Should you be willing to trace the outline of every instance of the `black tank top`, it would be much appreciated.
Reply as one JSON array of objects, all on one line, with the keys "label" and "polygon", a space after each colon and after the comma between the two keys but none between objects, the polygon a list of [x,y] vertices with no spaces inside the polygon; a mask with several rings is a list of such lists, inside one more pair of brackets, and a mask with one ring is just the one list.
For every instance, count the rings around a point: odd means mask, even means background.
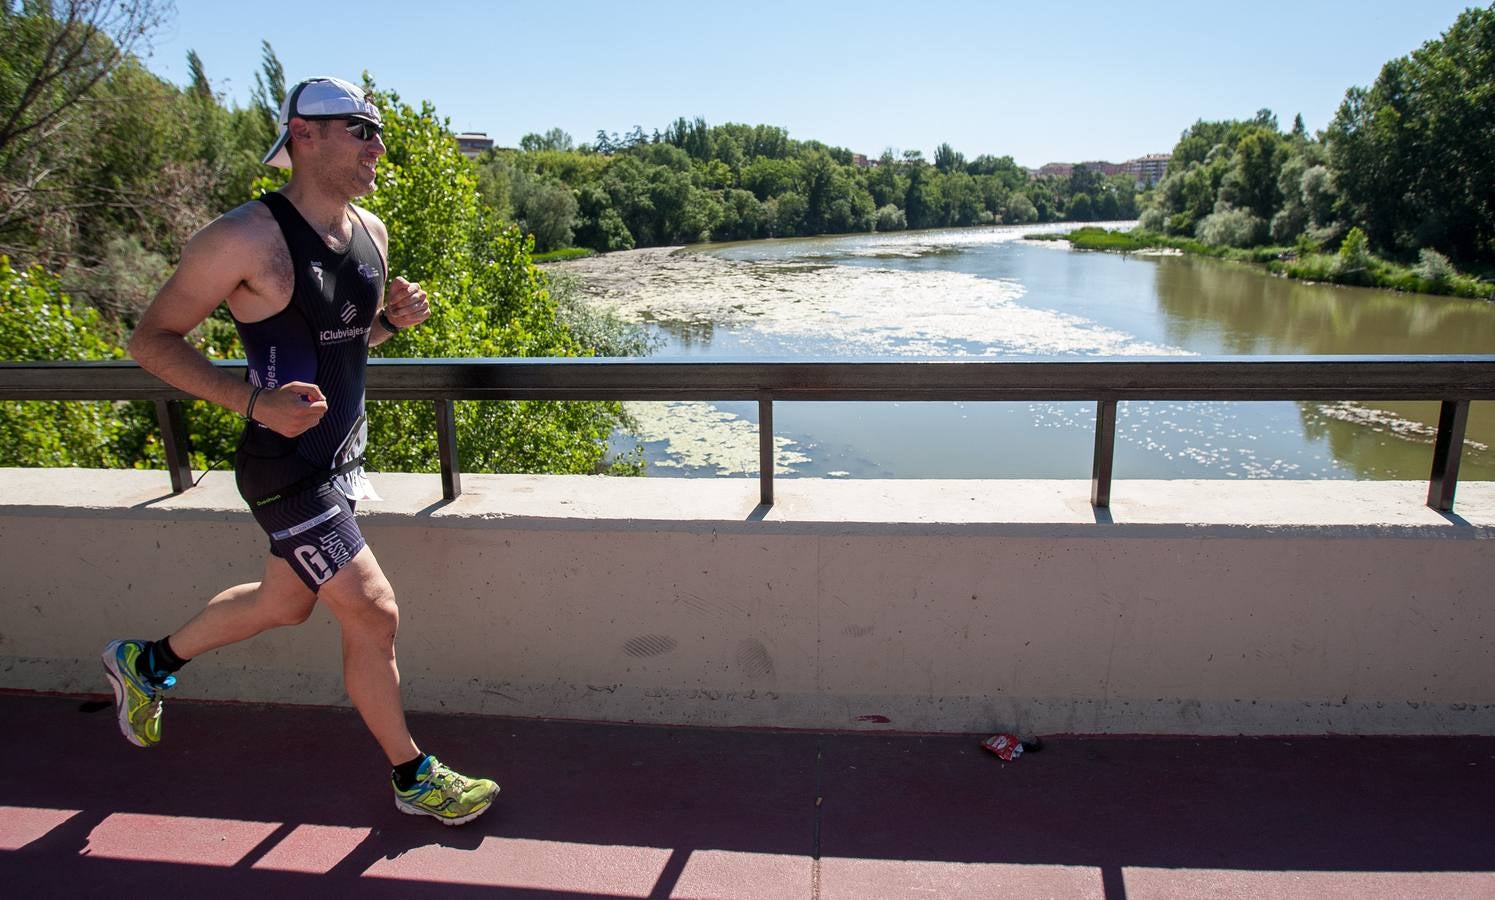
[{"label": "black tank top", "polygon": [[260,196],[278,222],[288,248],[294,272],[294,286],[290,301],[284,310],[257,322],[234,321],[245,350],[250,383],[270,391],[294,380],[318,385],[327,399],[328,410],[318,424],[296,438],[286,438],[257,422],[246,426],[241,451],[262,462],[252,480],[261,488],[277,489],[311,472],[328,470],[361,454],[365,443],[364,397],[369,335],[384,292],[386,273],[383,260],[357,212],[349,211],[356,223],[348,246],[342,253],[331,249],[284,195],[272,192]]}]

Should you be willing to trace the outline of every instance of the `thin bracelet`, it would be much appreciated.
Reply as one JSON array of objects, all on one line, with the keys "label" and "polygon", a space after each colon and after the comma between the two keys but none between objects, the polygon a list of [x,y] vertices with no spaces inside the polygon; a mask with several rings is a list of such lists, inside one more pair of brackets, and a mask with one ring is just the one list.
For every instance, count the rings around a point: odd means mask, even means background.
[{"label": "thin bracelet", "polygon": [[257,399],[263,388],[260,386],[254,386],[246,407],[246,411],[244,415],[245,420],[253,423],[252,413]]},{"label": "thin bracelet", "polygon": [[392,335],[399,332],[401,328],[396,326],[389,320],[386,310],[381,310],[378,316],[378,323]]}]

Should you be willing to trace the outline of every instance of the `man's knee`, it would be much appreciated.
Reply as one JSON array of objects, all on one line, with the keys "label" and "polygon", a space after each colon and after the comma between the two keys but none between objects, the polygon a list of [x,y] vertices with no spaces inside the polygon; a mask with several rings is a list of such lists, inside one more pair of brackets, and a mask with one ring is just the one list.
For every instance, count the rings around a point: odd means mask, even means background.
[{"label": "man's knee", "polygon": [[359,567],[353,571],[341,572],[321,591],[321,596],[344,628],[372,634],[387,634],[392,637],[397,630],[399,622],[399,612],[394,590],[380,570]]},{"label": "man's knee", "polygon": [[271,617],[275,625],[284,627],[301,625],[309,619],[315,607],[315,596],[308,598],[297,598],[293,599],[281,598],[271,602]]}]

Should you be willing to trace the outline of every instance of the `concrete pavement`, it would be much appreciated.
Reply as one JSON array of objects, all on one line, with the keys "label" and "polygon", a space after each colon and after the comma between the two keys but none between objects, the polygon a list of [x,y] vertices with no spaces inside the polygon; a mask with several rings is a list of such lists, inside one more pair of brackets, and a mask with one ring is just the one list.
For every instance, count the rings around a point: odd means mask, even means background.
[{"label": "concrete pavement", "polygon": [[1495,738],[1152,738],[1047,736],[1043,751],[1003,764],[969,736],[671,728],[431,714],[411,716],[421,745],[461,771],[492,776],[504,787],[495,808],[468,826],[449,828],[395,811],[383,761],[355,714],[345,709],[168,701],[163,746],[147,752],[127,745],[98,698],[0,693],[0,726],[10,738],[0,750],[0,873],[6,896],[173,896],[544,897],[1235,897],[1495,897]]}]

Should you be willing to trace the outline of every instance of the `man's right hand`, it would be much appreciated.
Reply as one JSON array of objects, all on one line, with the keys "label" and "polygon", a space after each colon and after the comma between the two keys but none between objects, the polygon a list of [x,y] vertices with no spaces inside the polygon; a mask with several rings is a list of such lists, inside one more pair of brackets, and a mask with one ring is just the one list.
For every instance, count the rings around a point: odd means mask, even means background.
[{"label": "man's right hand", "polygon": [[325,397],[317,385],[303,382],[290,382],[272,391],[263,391],[257,399],[253,411],[253,419],[285,437],[295,437],[315,426],[326,413],[328,405]]}]

